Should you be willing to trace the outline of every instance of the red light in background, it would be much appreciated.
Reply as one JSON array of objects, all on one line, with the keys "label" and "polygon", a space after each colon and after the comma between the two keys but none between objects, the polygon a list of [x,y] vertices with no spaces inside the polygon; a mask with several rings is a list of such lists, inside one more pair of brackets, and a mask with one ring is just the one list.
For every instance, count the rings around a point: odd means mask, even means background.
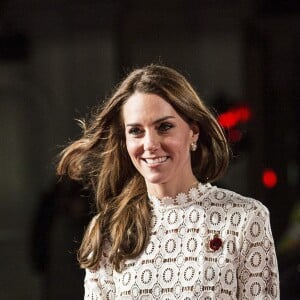
[{"label": "red light in background", "polygon": [[240,122],[244,123],[248,122],[251,118],[251,111],[249,107],[245,105],[241,106],[240,106],[230,109],[223,113],[218,116],[218,121],[221,126],[229,129],[234,127]]},{"label": "red light in background", "polygon": [[263,184],[265,187],[270,189],[275,187],[277,184],[278,178],[277,180],[277,175],[274,170],[270,169],[265,169],[263,172],[262,176],[262,180]]},{"label": "red light in background", "polygon": [[244,122],[248,122],[250,120],[251,116],[251,112],[249,107],[247,106],[241,106],[236,109],[236,113],[238,116],[239,121]]},{"label": "red light in background", "polygon": [[238,123],[238,119],[236,117],[235,113],[231,112],[233,111],[230,111],[223,113],[219,115],[218,120],[219,124],[225,128],[230,128],[234,127]]}]

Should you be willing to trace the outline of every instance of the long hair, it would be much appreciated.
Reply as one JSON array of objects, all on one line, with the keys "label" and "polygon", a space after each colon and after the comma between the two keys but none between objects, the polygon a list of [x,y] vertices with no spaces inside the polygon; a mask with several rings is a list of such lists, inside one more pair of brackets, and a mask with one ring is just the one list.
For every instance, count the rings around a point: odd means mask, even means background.
[{"label": "long hair", "polygon": [[104,245],[109,244],[109,260],[117,271],[122,271],[122,266],[127,259],[136,258],[145,248],[150,236],[151,208],[149,204],[145,182],[143,178],[134,167],[126,150],[124,123],[122,117],[122,106],[132,94],[136,92],[157,94],[166,101],[189,123],[197,123],[200,130],[197,151],[193,152],[191,158],[192,170],[199,181],[203,183],[212,182],[218,179],[223,174],[227,167],[229,159],[229,151],[227,142],[221,127],[184,76],[170,68],[158,65],[149,65],[145,67],[134,70],[117,86],[111,98],[99,107],[98,111],[89,122],[82,121],[83,132],[82,137],[68,146],[61,154],[57,169],[59,175],[67,175],[73,179],[85,181],[93,187],[95,194],[97,214],[87,229],[78,253],[78,257],[81,267],[93,269],[97,268],[104,252]]}]

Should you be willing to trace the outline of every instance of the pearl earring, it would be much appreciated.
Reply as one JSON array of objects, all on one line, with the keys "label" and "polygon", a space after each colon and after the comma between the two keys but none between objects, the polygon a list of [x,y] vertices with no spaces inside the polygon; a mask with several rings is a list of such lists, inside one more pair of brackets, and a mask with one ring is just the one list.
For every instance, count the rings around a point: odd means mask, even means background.
[{"label": "pearl earring", "polygon": [[192,142],[190,146],[190,150],[194,152],[195,151],[197,150],[197,143],[196,142]]}]

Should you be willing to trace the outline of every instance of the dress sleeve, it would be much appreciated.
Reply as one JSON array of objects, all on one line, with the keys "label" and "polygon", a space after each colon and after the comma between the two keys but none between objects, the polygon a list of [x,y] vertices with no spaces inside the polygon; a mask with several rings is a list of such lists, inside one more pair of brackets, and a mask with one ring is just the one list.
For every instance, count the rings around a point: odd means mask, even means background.
[{"label": "dress sleeve", "polygon": [[110,263],[109,263],[107,255],[104,252],[100,265],[99,269],[95,271],[89,270],[91,269],[86,269],[86,273],[84,283],[84,289],[85,291],[84,300],[111,300],[115,299],[115,286],[113,278],[113,270]]},{"label": "dress sleeve", "polygon": [[238,272],[238,289],[239,299],[280,299],[279,292],[279,275],[274,243],[270,225],[269,213],[268,209],[259,202],[257,202],[257,208],[250,212],[245,224],[241,249]]}]

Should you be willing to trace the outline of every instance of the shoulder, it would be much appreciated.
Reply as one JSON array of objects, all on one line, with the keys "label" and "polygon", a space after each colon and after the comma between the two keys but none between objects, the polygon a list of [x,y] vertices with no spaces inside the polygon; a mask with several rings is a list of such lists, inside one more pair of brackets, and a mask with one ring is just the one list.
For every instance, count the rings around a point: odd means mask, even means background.
[{"label": "shoulder", "polygon": [[214,185],[210,187],[207,197],[216,205],[220,205],[225,206],[228,208],[241,208],[246,211],[263,215],[264,216],[268,216],[269,212],[268,208],[260,201],[251,197],[244,196],[238,193],[231,190],[225,189]]}]

